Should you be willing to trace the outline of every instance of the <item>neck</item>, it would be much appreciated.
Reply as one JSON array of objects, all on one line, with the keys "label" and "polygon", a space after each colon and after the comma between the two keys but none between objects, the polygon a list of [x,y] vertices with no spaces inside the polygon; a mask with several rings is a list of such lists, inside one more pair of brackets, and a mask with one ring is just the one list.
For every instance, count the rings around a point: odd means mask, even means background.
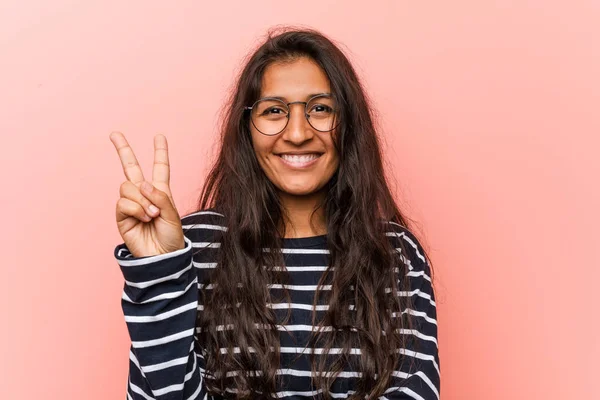
[{"label": "neck", "polygon": [[324,211],[322,207],[315,211],[317,206],[324,197],[324,193],[317,193],[313,195],[305,196],[292,196],[284,193],[280,193],[280,200],[284,210],[283,220],[282,222],[285,226],[285,233],[283,237],[288,238],[295,238],[322,235],[327,233],[327,228]]}]

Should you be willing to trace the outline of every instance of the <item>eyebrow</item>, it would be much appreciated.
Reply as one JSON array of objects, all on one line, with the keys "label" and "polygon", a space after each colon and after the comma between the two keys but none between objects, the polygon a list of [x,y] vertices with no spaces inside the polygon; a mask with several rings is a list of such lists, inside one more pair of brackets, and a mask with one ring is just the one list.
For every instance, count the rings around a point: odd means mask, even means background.
[{"label": "eyebrow", "polygon": [[[277,99],[282,101],[287,102],[287,98],[284,96],[275,96],[268,95],[260,97],[260,99],[267,98],[272,98]],[[305,99],[306,100],[318,95],[331,95],[331,93],[327,92],[318,92],[320,93],[315,93],[307,95]]]}]

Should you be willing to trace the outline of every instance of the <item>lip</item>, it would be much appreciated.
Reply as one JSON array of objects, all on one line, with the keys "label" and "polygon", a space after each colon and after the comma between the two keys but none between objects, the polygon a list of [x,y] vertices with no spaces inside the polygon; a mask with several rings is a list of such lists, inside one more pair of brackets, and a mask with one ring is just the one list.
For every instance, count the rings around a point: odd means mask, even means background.
[{"label": "lip", "polygon": [[[287,152],[283,153],[277,154],[278,158],[283,164],[289,168],[294,169],[302,170],[310,167],[320,160],[323,153],[315,152]],[[311,161],[301,164],[291,163],[284,159],[281,155],[304,155],[307,154],[318,154],[318,157]]]},{"label": "lip", "polygon": [[274,153],[279,156],[284,155],[302,155],[313,154],[317,154],[320,156],[325,153],[321,151],[288,151],[290,152],[286,152]]}]

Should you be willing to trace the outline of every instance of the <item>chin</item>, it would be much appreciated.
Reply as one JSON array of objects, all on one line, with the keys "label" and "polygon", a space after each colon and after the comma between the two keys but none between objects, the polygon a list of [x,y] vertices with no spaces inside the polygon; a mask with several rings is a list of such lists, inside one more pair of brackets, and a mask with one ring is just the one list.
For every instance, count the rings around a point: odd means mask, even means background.
[{"label": "chin", "polygon": [[322,190],[318,187],[311,186],[297,187],[291,187],[283,185],[284,186],[280,186],[280,189],[283,193],[294,196],[308,196],[313,195]]}]

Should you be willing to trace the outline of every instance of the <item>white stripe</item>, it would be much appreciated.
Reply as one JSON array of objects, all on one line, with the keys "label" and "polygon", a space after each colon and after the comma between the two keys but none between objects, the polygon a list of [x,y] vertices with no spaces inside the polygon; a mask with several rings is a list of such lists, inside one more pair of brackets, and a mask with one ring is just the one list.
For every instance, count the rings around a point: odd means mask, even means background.
[{"label": "white stripe", "polygon": [[[309,377],[314,376],[313,371],[307,370],[301,370],[289,368],[276,369],[276,375],[289,375],[299,377]],[[419,371],[410,375],[400,371],[392,371],[392,376],[404,377],[404,378],[415,375],[423,379],[434,392],[439,400],[439,393],[431,381],[423,372]],[[362,373],[357,371],[340,371],[336,378],[358,378],[362,377]],[[315,371],[318,375],[326,377],[331,377],[336,374],[332,371]],[[229,371],[226,373],[226,377],[238,376],[243,371],[239,370]],[[262,376],[262,371],[255,370],[253,371],[248,371],[250,376]],[[378,373],[373,376],[377,379]]]},{"label": "white stripe", "polygon": [[[278,331],[296,332],[296,331],[305,332],[330,332],[335,329],[331,326],[324,326],[322,327],[304,324],[284,325],[277,324],[276,327]],[[406,334],[413,335],[421,339],[433,342],[438,345],[437,339],[433,336],[426,335],[415,329],[402,329],[400,328],[395,331],[401,334]],[[236,329],[234,324],[229,324],[225,325],[216,325],[216,331],[232,330]],[[258,329],[270,329],[270,325],[255,323],[254,326]],[[196,327],[196,332],[200,333],[202,328]],[[352,328],[349,330],[356,332],[356,328]],[[341,328],[336,329],[341,331]],[[382,333],[386,333],[383,330]]]},{"label": "white stripe", "polygon": [[[297,396],[308,397],[312,397],[323,392],[322,389],[318,389],[320,390],[306,391],[287,391],[277,392],[276,394],[276,398],[286,397]],[[332,397],[336,397],[334,396],[332,395]]]},{"label": "white stripe", "polygon": [[[315,291],[318,285],[301,285],[279,284],[269,284],[266,286],[270,289],[282,289],[284,288],[292,290],[303,291]],[[198,289],[203,289],[210,290],[215,288],[215,284],[206,284],[198,283]],[[332,285],[322,285],[321,288],[323,290],[331,290]],[[242,283],[238,283],[237,287],[243,287]]]},{"label": "white stripe", "polygon": [[417,330],[413,329],[397,329],[396,331],[402,334],[411,334],[421,339],[433,342],[435,343],[437,348],[438,343],[436,338],[433,336],[429,336],[421,333]]},{"label": "white stripe", "polygon": [[158,278],[153,280],[140,282],[133,282],[125,280],[126,284],[129,286],[139,288],[146,288],[155,285],[155,284],[171,280],[175,280],[182,276],[186,272],[192,268],[192,264],[191,262],[187,267],[180,271],[165,277]]},{"label": "white stripe", "polygon": [[[284,325],[277,324],[276,327],[278,331],[296,331],[317,332],[320,330],[319,326],[308,325],[304,324]],[[218,331],[231,330],[235,329],[235,324],[228,324],[226,325],[217,325],[215,329]],[[270,325],[255,323],[254,326],[258,329],[270,329]],[[328,332],[333,330],[333,327],[329,326],[324,326],[322,329],[323,332]],[[196,333],[201,333],[201,328],[196,326]],[[356,328],[351,328],[350,331],[356,331]]]},{"label": "white stripe", "polygon": [[[206,284],[198,283],[197,287],[198,287],[199,290],[205,289],[208,290],[212,290],[215,286],[215,284]],[[242,283],[238,283],[237,287],[242,287],[241,284]]]},{"label": "white stripe", "polygon": [[[328,268],[328,266],[275,266],[271,268],[274,271],[302,272],[313,272],[326,271]],[[194,266],[199,269],[213,269],[217,267],[218,263],[215,262],[211,263],[206,263],[194,262]],[[336,267],[332,267],[328,270],[334,271]],[[262,265],[263,269],[267,269],[267,265]],[[399,272],[399,270],[396,266],[395,272]]]},{"label": "white stripe", "polygon": [[139,387],[134,384],[129,380],[129,383],[132,391],[142,396],[144,399],[149,400],[155,400],[154,397],[152,397],[147,394]]},{"label": "white stripe", "polygon": [[215,262],[211,263],[207,263],[193,262],[194,266],[195,267],[199,269],[215,269],[218,263]]},{"label": "white stripe", "polygon": [[[385,235],[391,236],[400,237],[411,245],[415,251],[415,252],[419,259],[420,259],[425,263],[426,261],[424,257],[420,252],[417,245],[416,244],[405,232],[389,232]],[[402,226],[396,223],[390,222],[391,223],[395,225],[400,226]]]},{"label": "white stripe", "polygon": [[[335,267],[321,266],[275,266],[271,268],[274,271],[302,272],[321,272],[329,270],[330,271],[335,271]],[[210,263],[206,263],[194,262],[194,266],[199,269],[213,269],[217,267],[218,263],[214,262]],[[416,277],[425,275],[423,271],[419,272],[412,272],[406,275]],[[393,272],[399,273],[399,268],[395,267]],[[431,281],[427,275],[423,277]],[[263,265],[263,269],[267,269],[267,266]]]},{"label": "white stripe", "polygon": [[[283,396],[287,397],[292,396],[312,397],[323,392],[322,389],[311,391],[290,391],[278,392],[277,395],[278,397]],[[345,393],[328,392],[332,398],[348,398],[348,396],[355,393],[355,391],[350,390]]]},{"label": "white stripe", "polygon": [[[327,354],[329,355],[334,354],[342,354],[344,348],[331,348],[327,353],[325,348],[321,348],[285,347],[280,347],[280,353],[289,354],[311,354],[314,350],[314,354],[320,354],[318,355]],[[349,354],[354,355],[361,355],[361,348],[351,348]],[[219,352],[222,354],[228,354],[228,348],[219,348]],[[241,352],[241,347],[234,347],[232,351],[236,354]],[[249,346],[248,351],[252,353],[256,353],[256,349]],[[271,346],[271,351],[275,351],[275,347]]]},{"label": "white stripe", "polygon": [[154,263],[176,257],[180,255],[185,253],[192,248],[192,243],[190,239],[184,236],[185,247],[179,250],[163,254],[148,257],[140,259],[130,260],[118,260],[118,264],[122,267],[127,267],[140,266]]},{"label": "white stripe", "polygon": [[[189,373],[185,375],[183,382],[179,384],[174,384],[160,389],[152,390],[155,396],[159,396],[175,391],[180,391],[184,389],[185,383],[191,379],[197,368],[197,357],[194,357],[194,363],[192,369]],[[202,384],[202,380],[200,375],[199,388]]]},{"label": "white stripe", "polygon": [[123,257],[121,258],[127,257],[131,254],[128,249],[128,248],[125,247],[118,250],[117,255],[119,257]]},{"label": "white stripe", "polygon": [[427,361],[431,361],[438,374],[439,377],[440,375],[440,371],[439,366],[435,360],[435,357],[431,355],[413,351],[403,348],[399,349],[397,349],[397,352],[401,353],[402,354],[423,360]]},{"label": "white stripe", "polygon": [[433,307],[436,307],[436,303],[432,299],[431,295],[428,294],[423,292],[419,289],[418,289],[408,292],[404,291],[398,292],[400,297],[409,297],[415,295],[415,294],[420,297],[427,299]]},{"label": "white stripe", "polygon": [[[145,372],[145,373],[158,371],[169,368],[173,366],[179,365],[186,364],[189,359],[189,354],[183,357],[160,363],[150,365],[141,367],[141,370]],[[194,343],[192,343],[190,347],[190,353],[192,353],[194,348]]]},{"label": "white stripe", "polygon": [[430,277],[423,271],[415,272],[417,271],[412,271],[408,273],[407,276],[412,277],[418,277],[422,276],[423,278],[427,280],[431,283],[432,281]]},{"label": "white stripe", "polygon": [[[283,391],[275,393],[274,397],[278,398],[282,398],[294,396],[307,397],[313,397],[324,392],[321,388],[317,390],[309,391]],[[403,387],[393,387],[386,390],[385,393],[400,392],[404,392],[416,400],[425,400],[425,399],[410,389]],[[349,390],[346,392],[342,392],[338,393],[334,392],[329,392],[329,395],[333,398],[348,398],[348,396],[356,393],[357,391]],[[231,393],[237,393],[237,390],[229,388],[226,388],[225,391]],[[378,399],[388,399],[383,396]]]},{"label": "white stripe", "polygon": [[193,245],[194,248],[220,248],[221,243],[219,242],[194,242]]},{"label": "white stripe", "polygon": [[[440,375],[439,367],[433,356],[401,348],[396,350],[397,352],[424,360],[431,361],[434,365],[436,370]],[[325,349],[321,348],[304,348],[282,347],[280,351],[281,353],[308,354],[314,350],[316,354],[324,354]],[[286,326],[278,326],[278,330],[282,331],[287,329],[289,331],[317,331],[317,327],[314,327],[306,325],[290,325]],[[412,334],[422,339],[434,342],[437,348],[437,341],[435,337],[425,335],[416,330],[397,329],[398,332],[404,334]],[[328,354],[341,354],[342,349],[332,348]],[[360,354],[360,349],[352,348],[349,353],[355,355]],[[220,352],[224,355],[228,351],[226,348],[220,348]],[[332,331],[332,327],[326,326],[322,331]],[[234,353],[240,353],[240,348],[238,347],[234,347]],[[220,325],[217,330],[224,330],[224,326]],[[254,349],[250,347],[249,351],[254,353]],[[235,329],[231,325],[229,329]]]},{"label": "white stripe", "polygon": [[204,229],[213,230],[228,231],[227,227],[222,226],[218,225],[204,224],[187,224],[182,226],[183,229]]},{"label": "white stripe", "polygon": [[135,348],[141,348],[150,347],[171,342],[178,340],[182,338],[189,337],[193,336],[194,329],[193,328],[174,334],[170,335],[157,339],[150,340],[144,341],[132,341],[132,346]]},{"label": "white stripe", "polygon": [[[289,308],[306,310],[310,311],[314,310],[319,311],[324,311],[328,310],[329,305],[317,305],[314,309],[312,305],[293,303],[267,303],[266,306],[267,308],[278,309],[285,309]],[[198,311],[204,311],[204,305],[199,303],[198,307]],[[354,305],[350,305],[348,309],[352,310],[354,309]],[[238,302],[236,305],[238,307],[242,304]]]},{"label": "white stripe", "polygon": [[[316,308],[312,305],[295,303],[266,303],[267,308],[276,309],[299,309],[309,311],[328,311],[329,307],[329,304],[320,305],[316,305]],[[408,313],[415,316],[422,317],[427,321],[433,324],[437,325],[436,319],[429,317],[426,312],[417,311],[412,309],[407,308],[400,314],[404,314]],[[392,317],[398,317],[400,313],[396,312],[392,313]],[[348,307],[349,310],[354,310],[355,306],[350,304]],[[203,305],[199,305],[198,310],[200,311],[204,309]]]},{"label": "white stripe", "polygon": [[411,244],[411,245],[415,251],[420,260],[424,262],[422,263],[426,263],[426,261],[424,257],[420,252],[417,245],[407,236],[405,234],[404,239],[404,240]]},{"label": "white stripe", "polygon": [[[288,391],[276,392],[273,397],[278,398],[294,396],[309,397],[314,397],[314,395],[322,393],[322,389],[311,391]],[[330,396],[334,398],[347,398],[349,394],[356,393],[353,391],[349,391],[346,393],[341,393],[329,392]],[[231,393],[237,393],[238,390],[227,387],[224,391]]]},{"label": "white stripe", "polygon": [[[323,249],[313,249],[287,248],[283,248],[282,247],[281,252],[285,254],[329,254],[329,250]],[[265,252],[270,252],[270,248],[263,248],[264,253]]]},{"label": "white stripe", "polygon": [[[294,369],[288,368],[283,369],[277,369],[276,375],[289,375],[299,377],[312,377],[312,371]],[[354,371],[341,371],[337,377],[340,378],[348,378],[361,377],[362,373]],[[235,371],[229,371],[226,373],[226,377],[231,377],[240,375],[240,369]],[[335,372],[331,371],[317,371],[318,374],[322,376],[333,376]],[[260,376],[262,375],[262,371],[254,370],[256,371],[248,371],[251,376],[255,375]]]},{"label": "white stripe", "polygon": [[160,371],[161,369],[165,369],[176,366],[177,365],[182,365],[187,363],[189,359],[189,355],[184,357],[176,358],[172,360],[161,363],[149,365],[147,367],[143,367],[144,371],[149,372]]},{"label": "white stripe", "polygon": [[[303,285],[281,284],[267,284],[267,288],[272,289],[287,289],[299,291],[315,291],[320,286],[316,285]],[[206,284],[198,283],[198,289],[204,289],[211,290],[215,288],[215,284]],[[406,297],[406,293],[411,293],[410,296],[417,294],[421,291],[415,290],[411,292],[397,292],[402,296]],[[321,285],[320,288],[322,290],[332,290],[332,285],[328,284],[329,285]],[[385,288],[385,293],[391,293],[393,289],[389,288]],[[354,285],[350,285],[349,287],[350,291],[355,289]],[[236,287],[243,287],[242,283],[238,283]],[[429,300],[432,297],[428,297]]]},{"label": "white stripe", "polygon": [[141,367],[140,363],[139,362],[134,354],[130,349],[129,357],[132,362],[137,368],[140,372],[143,378],[147,379],[145,374]]},{"label": "white stripe", "polygon": [[[316,308],[312,305],[296,303],[267,303],[266,306],[272,309],[289,309],[287,308],[296,309],[300,309],[310,311],[327,311],[329,307],[329,304],[321,305],[316,305]],[[354,305],[350,305],[348,309],[354,309]]]},{"label": "white stripe", "polygon": [[[393,387],[386,390],[386,393],[390,393],[403,392],[410,396],[411,397],[416,400],[427,400],[412,390],[408,388],[404,387]],[[389,400],[386,396],[382,396],[378,398],[381,400]]]},{"label": "white stripe", "polygon": [[[309,311],[326,311],[330,308],[328,304],[312,306],[314,305],[295,303],[267,303],[266,306],[267,308],[276,309],[297,309]],[[406,308],[402,313],[406,313],[408,309],[408,312],[413,315],[422,317],[429,322],[437,325],[437,321],[427,315],[427,313]],[[199,304],[197,308],[198,311],[204,311],[204,304]],[[349,310],[354,310],[355,306],[350,304],[348,307]],[[392,313],[392,317],[398,317],[398,312]],[[410,291],[411,295],[417,294],[418,290],[414,290],[416,291],[411,292]],[[242,303],[237,303],[238,308]],[[402,292],[405,296],[407,292]],[[435,303],[432,304],[435,306]]]},{"label": "white stripe", "polygon": [[[281,271],[285,270],[289,272],[306,272],[321,271],[325,271],[329,268],[330,271],[335,271],[335,267],[321,266],[285,266],[283,267],[279,266],[275,266],[271,268],[275,271]],[[399,274],[399,268],[395,266],[394,271]],[[267,266],[263,266],[263,268],[267,269]]]},{"label": "white stripe", "polygon": [[184,219],[195,216],[204,215],[214,215],[222,217],[224,217],[224,215],[216,212],[210,211],[197,211],[199,212],[192,213],[185,216],[182,218]]},{"label": "white stripe", "polygon": [[[320,355],[329,355],[342,354],[344,349],[342,348],[331,348],[327,353],[325,348],[291,347],[280,347],[280,354],[302,354],[309,355],[312,353]],[[401,347],[400,349],[396,349],[396,352],[408,356],[419,359],[432,362],[439,376],[440,372],[439,367],[434,356],[410,350]],[[361,348],[349,348],[349,355],[361,355],[362,353]],[[219,352],[222,354],[228,354],[228,348],[219,348]],[[241,347],[233,347],[233,353],[237,354],[241,352]],[[249,353],[254,353],[257,351],[252,346],[248,348]],[[271,346],[271,351],[275,351],[275,347]]]},{"label": "white stripe", "polygon": [[439,400],[440,394],[439,396],[439,392],[436,387],[426,374],[421,371],[418,371],[412,375],[418,375],[429,387],[435,394],[437,399]]},{"label": "white stripe", "polygon": [[[197,397],[200,393],[203,386],[203,380],[201,374],[200,376],[200,382],[198,387],[196,390],[187,400],[193,400],[197,398]],[[206,400],[207,399],[207,395],[206,392],[202,400]]]},{"label": "white stripe", "polygon": [[399,253],[399,257],[408,268],[411,272],[414,268],[412,265],[411,260],[407,258],[401,254],[402,250],[401,248],[395,248],[395,250]]},{"label": "white stripe", "polygon": [[[305,272],[322,271],[326,271],[328,267],[326,266],[276,266],[272,268],[272,269],[276,271],[281,271],[285,270],[289,272]],[[336,268],[332,267],[330,269],[331,271],[336,270],[334,269]],[[268,268],[265,266],[263,266],[263,268]]]},{"label": "white stripe", "polygon": [[133,316],[125,315],[125,321],[132,323],[147,323],[159,321],[164,320],[169,318],[183,313],[189,310],[197,309],[197,301],[194,301],[166,312],[154,315],[148,316]]},{"label": "white stripe", "polygon": [[[316,290],[318,286],[316,285],[301,285],[279,284],[270,284],[266,286],[271,289],[283,289],[283,288],[300,291],[316,291]],[[333,285],[322,285],[321,288],[323,290],[331,290],[332,286]]]},{"label": "white stripe", "polygon": [[[280,331],[308,331],[317,332],[320,328],[317,326],[303,324],[285,325],[281,325],[277,324],[277,329]],[[325,326],[324,328],[323,326],[323,331],[332,331],[333,327],[329,326]]]},{"label": "white stripe", "polygon": [[396,312],[392,313],[392,317],[396,317],[400,316],[397,314],[404,314],[408,313],[412,315],[417,316],[424,318],[427,322],[437,325],[437,323],[436,319],[429,317],[426,312],[418,311],[411,309],[406,308],[402,313],[400,313]]},{"label": "white stripe", "polygon": [[143,301],[141,302],[133,302],[127,295],[123,290],[122,299],[133,304],[142,304],[159,301],[161,300],[178,298],[187,292],[193,285],[195,288],[198,281],[197,277],[182,291],[177,291],[164,293]]},{"label": "white stripe", "polygon": [[403,232],[389,231],[385,233],[386,236],[395,237],[396,237],[400,238],[405,236],[405,233]]},{"label": "white stripe", "polygon": [[[134,354],[130,350],[129,357],[138,369],[142,375],[147,381],[146,375],[140,366],[140,364]],[[154,400],[154,398],[145,393],[142,389],[132,384],[130,379],[129,384],[133,391],[140,394],[147,399]],[[200,383],[197,390],[186,400],[192,400],[196,398],[200,392],[202,388],[203,383],[202,378],[202,374],[200,374]],[[192,369],[192,373],[196,368],[196,357],[194,357],[194,368]],[[190,353],[193,351],[194,345],[193,342],[190,348]],[[131,397],[128,390],[127,394],[129,399]],[[206,400],[206,393],[203,398]],[[191,378],[192,375],[188,374]],[[148,367],[144,367],[145,370]],[[197,368],[200,370],[202,368]],[[186,381],[184,379],[184,384]]]}]

